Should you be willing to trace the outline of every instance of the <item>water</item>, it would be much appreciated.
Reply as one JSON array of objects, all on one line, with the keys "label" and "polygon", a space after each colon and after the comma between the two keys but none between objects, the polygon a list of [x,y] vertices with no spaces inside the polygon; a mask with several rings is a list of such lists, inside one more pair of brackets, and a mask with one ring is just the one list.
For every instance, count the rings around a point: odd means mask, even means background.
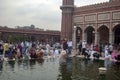
[{"label": "water", "polygon": [[[67,63],[59,64],[59,59],[57,58],[53,59],[49,59],[31,60],[11,61],[6,62],[5,60],[2,64],[2,62],[0,62],[0,80],[120,80],[120,70],[119,66],[118,66],[111,62],[106,60],[107,61],[97,60],[92,60],[77,58],[73,57],[75,58],[68,58]],[[98,68],[101,67],[106,67],[107,69],[107,70],[104,74],[100,74]]]}]

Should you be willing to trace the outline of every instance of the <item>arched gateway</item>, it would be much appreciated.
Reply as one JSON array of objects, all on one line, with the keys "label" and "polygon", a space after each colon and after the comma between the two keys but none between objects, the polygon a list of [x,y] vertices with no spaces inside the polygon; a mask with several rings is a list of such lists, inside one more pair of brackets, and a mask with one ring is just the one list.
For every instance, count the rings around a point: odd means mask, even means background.
[{"label": "arched gateway", "polygon": [[77,27],[76,30],[76,41],[78,44],[81,40],[82,42],[82,29],[79,27]]},{"label": "arched gateway", "polygon": [[74,6],[74,0],[62,0],[63,2],[61,7],[60,7],[62,11],[62,15],[61,32],[61,39],[67,38],[68,39],[72,39],[72,38],[74,31],[73,26],[77,26],[76,33],[76,39],[75,39],[78,43],[81,40],[86,40],[89,44],[93,43],[97,44],[101,43],[105,44],[106,43],[112,43],[119,44],[120,42],[120,0],[111,0],[107,2],[104,2],[97,4],[90,5],[78,7]]},{"label": "arched gateway", "polygon": [[116,44],[120,44],[120,24],[119,24],[115,26],[113,30],[114,34],[114,43]]},{"label": "arched gateway", "polygon": [[90,44],[94,43],[95,31],[93,27],[91,26],[90,26],[85,29],[86,39],[87,43]]},{"label": "arched gateway", "polygon": [[105,44],[109,42],[109,30],[107,26],[103,25],[98,29],[98,31],[99,35],[98,33],[99,37],[99,43]]}]

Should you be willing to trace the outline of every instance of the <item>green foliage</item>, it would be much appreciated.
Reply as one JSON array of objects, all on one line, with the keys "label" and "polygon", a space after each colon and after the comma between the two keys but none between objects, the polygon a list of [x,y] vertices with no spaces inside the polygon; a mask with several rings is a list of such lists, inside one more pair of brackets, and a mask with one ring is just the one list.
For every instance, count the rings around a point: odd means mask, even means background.
[{"label": "green foliage", "polygon": [[8,42],[12,42],[12,35],[9,35],[8,38]]}]

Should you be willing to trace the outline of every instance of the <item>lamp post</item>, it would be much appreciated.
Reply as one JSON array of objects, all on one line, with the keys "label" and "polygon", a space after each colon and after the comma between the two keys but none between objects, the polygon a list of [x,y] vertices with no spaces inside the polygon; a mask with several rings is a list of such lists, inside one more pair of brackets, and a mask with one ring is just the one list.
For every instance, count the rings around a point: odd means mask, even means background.
[{"label": "lamp post", "polygon": [[72,37],[73,45],[73,52],[72,50],[73,54],[72,52],[73,56],[76,56],[76,26],[74,26],[73,29],[73,39]]}]

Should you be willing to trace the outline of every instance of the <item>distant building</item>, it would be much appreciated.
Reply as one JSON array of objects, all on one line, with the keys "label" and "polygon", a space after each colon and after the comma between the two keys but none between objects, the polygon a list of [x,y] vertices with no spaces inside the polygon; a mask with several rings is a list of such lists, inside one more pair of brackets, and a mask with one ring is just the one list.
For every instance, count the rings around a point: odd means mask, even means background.
[{"label": "distant building", "polygon": [[65,39],[64,38],[68,39],[72,39],[73,27],[73,26],[77,26],[76,35],[77,33],[77,42],[85,40],[89,43],[94,43],[96,44],[101,43],[105,44],[106,43],[112,43],[119,44],[120,42],[120,0],[109,0],[111,1],[96,4],[90,5],[79,7],[75,7],[74,2],[74,0],[63,0],[62,6],[60,7],[62,11],[62,15],[61,30],[61,39]]},{"label": "distant building", "polygon": [[45,30],[43,29],[37,28],[33,25],[29,25],[31,26],[16,26],[17,29],[25,29],[38,30],[38,29],[41,30]]},{"label": "distant building", "polygon": [[53,30],[47,31],[36,29],[22,29],[12,28],[0,27],[0,39],[4,41],[15,42],[28,40],[26,41],[37,41],[37,40],[41,42],[52,42],[52,43],[56,42],[60,42],[60,31],[51,31]]}]

